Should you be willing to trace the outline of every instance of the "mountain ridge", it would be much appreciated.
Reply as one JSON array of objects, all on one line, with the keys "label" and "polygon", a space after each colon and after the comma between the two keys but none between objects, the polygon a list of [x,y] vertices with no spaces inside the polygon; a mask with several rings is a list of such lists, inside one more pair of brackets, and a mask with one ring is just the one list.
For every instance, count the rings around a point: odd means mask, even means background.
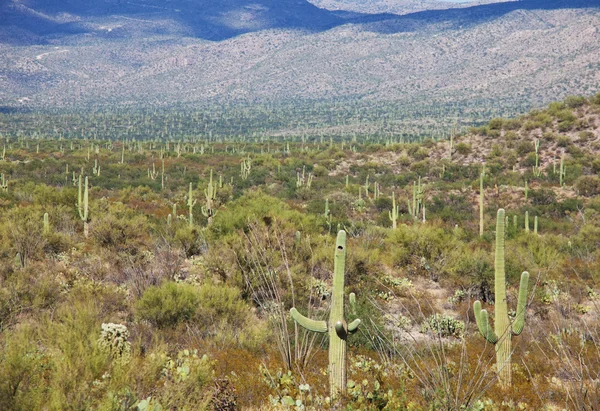
[{"label": "mountain ridge", "polygon": [[[324,11],[304,1],[273,2],[265,0],[259,2],[226,1],[221,8],[204,11],[203,20],[226,15],[242,3],[249,17],[233,19],[238,24],[219,40],[204,39],[188,25],[174,21],[167,12],[127,15],[92,11],[95,16],[85,18],[53,9],[37,9],[65,31],[52,34],[43,26],[36,32],[21,31],[22,36],[39,41],[23,45],[17,41],[0,43],[0,106],[70,107],[89,104],[150,105],[199,104],[214,102],[269,102],[303,100],[358,99],[409,102],[415,99],[432,101],[432,106],[478,98],[507,102],[507,109],[519,104],[540,105],[568,94],[590,94],[596,92],[600,83],[595,56],[600,52],[600,11],[596,2],[589,0],[543,2],[539,1],[512,2],[440,11],[425,11],[401,16],[388,14],[364,15],[356,13]],[[312,13],[322,16],[311,27],[296,22]],[[289,20],[278,11],[289,6],[289,11],[305,10]],[[78,2],[61,3],[63,10],[71,4],[76,11]],[[2,38],[10,35],[18,37],[4,26]],[[169,2],[175,10],[183,2]],[[257,24],[253,16],[267,16]]]}]

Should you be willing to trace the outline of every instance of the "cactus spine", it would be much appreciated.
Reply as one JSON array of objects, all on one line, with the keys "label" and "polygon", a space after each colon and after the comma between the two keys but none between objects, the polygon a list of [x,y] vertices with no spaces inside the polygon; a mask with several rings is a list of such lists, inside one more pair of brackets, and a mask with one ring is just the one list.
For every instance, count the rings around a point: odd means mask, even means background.
[{"label": "cactus spine", "polygon": [[[348,334],[356,332],[361,321],[357,318],[348,325],[344,317],[344,282],[346,255],[346,231],[340,230],[337,236],[334,260],[334,266],[333,287],[331,301],[331,310],[328,322],[312,320],[302,315],[293,307],[290,311],[293,319],[301,326],[308,330],[321,333],[329,332],[329,365],[330,395],[332,399],[337,398],[346,391],[346,342]],[[353,309],[355,302],[355,297],[352,292],[349,296],[349,302]]]},{"label": "cactus spine", "polygon": [[393,191],[392,198],[392,209],[389,213],[389,217],[392,222],[392,225],[393,229],[397,229],[397,219],[399,215],[399,208],[395,200],[395,194]]},{"label": "cactus spine", "polygon": [[489,343],[495,344],[496,352],[496,363],[498,379],[502,387],[506,388],[511,385],[511,339],[512,335],[519,335],[524,327],[527,291],[529,276],[528,272],[523,272],[521,276],[516,315],[511,325],[508,315],[505,278],[505,251],[504,247],[505,225],[505,209],[499,209],[497,214],[496,233],[495,266],[495,316],[494,331],[490,328],[487,310],[481,308],[481,301],[475,301],[473,306],[477,325],[480,332]]},{"label": "cactus spine", "polygon": [[82,189],[82,185],[81,174],[78,180],[78,201],[77,206],[79,215],[84,224],[84,237],[88,239],[89,233],[89,221],[88,182],[88,176],[85,177],[85,187],[86,188]]}]

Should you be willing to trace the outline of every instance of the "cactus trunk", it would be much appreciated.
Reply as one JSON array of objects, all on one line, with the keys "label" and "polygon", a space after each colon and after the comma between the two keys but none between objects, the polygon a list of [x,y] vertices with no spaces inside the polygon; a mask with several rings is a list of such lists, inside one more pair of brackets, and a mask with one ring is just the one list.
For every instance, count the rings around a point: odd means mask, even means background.
[{"label": "cactus trunk", "polygon": [[[331,310],[328,322],[322,321],[316,321],[303,316],[294,307],[290,311],[293,319],[301,326],[311,331],[323,333],[328,331],[329,337],[329,365],[330,395],[332,399],[339,399],[346,389],[346,355],[347,347],[346,342],[348,334],[356,331],[361,321],[357,319],[348,324],[344,317],[344,282],[346,255],[346,231],[340,230],[337,236],[334,260],[333,290],[331,300]],[[350,294],[349,299],[352,307],[355,300],[354,294]]]},{"label": "cactus trunk", "polygon": [[499,382],[503,385],[510,385],[511,379],[511,367],[510,363],[511,347],[511,339],[510,326],[507,307],[505,273],[505,225],[504,210],[499,210],[497,219],[496,230],[495,272],[495,332],[498,337],[496,345],[496,363]]},{"label": "cactus trunk", "polygon": [[476,300],[473,306],[477,325],[480,332],[489,343],[495,344],[496,356],[496,365],[498,381],[504,389],[510,386],[512,377],[511,360],[512,349],[511,342],[512,335],[518,335],[523,331],[526,305],[527,290],[529,275],[526,271],[521,276],[516,316],[512,325],[508,316],[505,277],[505,213],[504,209],[499,209],[497,214],[496,233],[495,266],[495,330],[490,328],[487,310],[481,309],[481,302]]}]

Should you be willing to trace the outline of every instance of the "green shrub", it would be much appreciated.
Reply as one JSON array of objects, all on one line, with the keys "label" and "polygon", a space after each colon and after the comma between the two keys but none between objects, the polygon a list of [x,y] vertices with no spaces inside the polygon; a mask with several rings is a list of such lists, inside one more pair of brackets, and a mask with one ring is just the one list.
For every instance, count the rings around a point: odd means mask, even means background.
[{"label": "green shrub", "polygon": [[578,190],[581,195],[591,197],[589,196],[594,196],[600,194],[600,179],[596,176],[582,176],[576,180],[575,185],[576,189]]},{"label": "green shrub", "polygon": [[198,291],[194,286],[187,284],[179,284],[172,282],[166,282],[162,285],[157,287],[151,287],[146,290],[136,305],[138,316],[143,319],[160,328],[171,327],[183,322],[189,321],[195,316],[197,309],[199,300]]},{"label": "green shrub", "polygon": [[574,108],[582,106],[586,103],[586,98],[582,96],[569,96],[565,98],[564,102],[566,106],[570,108]]},{"label": "green shrub", "polygon": [[435,333],[442,337],[453,337],[460,338],[463,334],[465,327],[464,321],[457,320],[450,316],[437,313],[428,317],[423,325],[422,330],[424,332],[430,331]]},{"label": "green shrub", "polygon": [[472,149],[471,145],[463,142],[461,142],[456,145],[456,152],[462,155],[467,155],[471,153]]},{"label": "green shrub", "polygon": [[504,119],[500,118],[493,118],[488,124],[488,128],[491,130],[498,130],[502,129],[504,123]]},{"label": "green shrub", "polygon": [[530,153],[535,151],[535,149],[533,145],[530,141],[521,141],[517,146],[517,147],[516,151],[520,158],[521,157],[525,156]]}]

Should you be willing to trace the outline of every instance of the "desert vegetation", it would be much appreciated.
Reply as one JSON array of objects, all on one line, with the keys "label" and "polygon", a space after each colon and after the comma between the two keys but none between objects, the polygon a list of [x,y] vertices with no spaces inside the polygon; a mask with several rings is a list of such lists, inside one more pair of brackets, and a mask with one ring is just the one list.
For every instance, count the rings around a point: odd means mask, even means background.
[{"label": "desert vegetation", "polygon": [[496,117],[474,128],[434,133],[352,132],[334,128],[319,136],[286,126],[286,133],[268,133],[278,116],[248,116],[246,123],[210,112],[115,112],[4,113],[0,120],[0,410],[54,409],[151,410],[168,409],[349,409],[428,410],[597,409],[600,401],[599,279],[600,271],[600,95],[568,98],[514,118]]}]

